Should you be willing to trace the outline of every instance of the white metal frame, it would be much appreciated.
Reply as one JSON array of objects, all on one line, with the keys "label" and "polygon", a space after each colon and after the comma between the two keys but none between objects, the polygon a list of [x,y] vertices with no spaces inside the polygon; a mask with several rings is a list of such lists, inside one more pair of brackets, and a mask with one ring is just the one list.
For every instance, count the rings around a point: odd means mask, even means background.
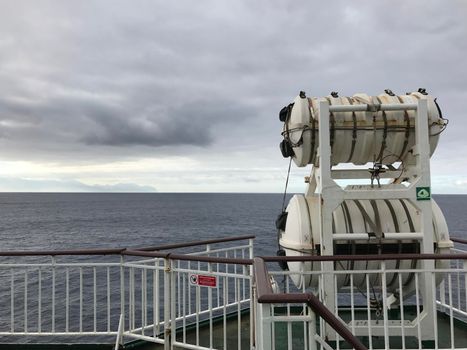
[{"label": "white metal frame", "polygon": [[[235,259],[249,259],[253,258],[253,238],[229,245],[205,244],[203,248],[196,246],[184,256],[195,261],[171,258],[170,254],[164,258],[153,258],[114,256],[112,262],[102,257],[96,258],[99,262],[67,257],[63,259],[46,255],[39,257],[40,261],[31,262],[28,258],[16,257],[14,262],[0,261],[0,294],[5,308],[9,307],[9,314],[0,315],[0,337],[8,337],[7,342],[14,341],[14,337],[41,337],[54,342],[60,342],[60,337],[65,337],[66,342],[99,339],[104,342],[115,341],[115,349],[119,348],[125,341],[139,339],[163,345],[165,350],[175,347],[189,349],[213,349],[213,317],[220,317],[224,325],[220,349],[227,349],[227,338],[226,319],[234,316],[237,320],[237,342],[240,349],[243,332],[240,326],[244,310],[250,307],[252,291],[252,267],[235,263]],[[189,285],[189,274],[199,274],[215,277],[219,284],[214,288]],[[204,262],[197,256],[234,259],[232,263]],[[206,321],[209,328],[208,345],[198,335]],[[253,347],[254,314],[250,314],[250,327],[248,336]],[[187,336],[189,327],[196,329],[197,336],[194,341]]]},{"label": "white metal frame", "polygon": [[[421,212],[420,232],[403,234],[404,236],[421,240],[421,253],[433,253],[433,242],[432,209],[430,200],[416,201],[416,187],[430,187],[430,155],[427,100],[422,98],[415,104],[382,104],[378,106],[380,111],[411,110],[416,110],[415,131],[415,144],[402,176],[409,175],[411,181],[408,187],[402,187],[391,184],[382,184],[381,187],[358,186],[348,189],[340,187],[334,180],[333,175],[340,179],[368,178],[368,170],[361,169],[343,170],[332,170],[329,122],[330,113],[335,112],[367,111],[370,106],[365,104],[361,105],[330,106],[328,101],[320,101],[318,113],[319,119],[319,130],[318,165],[313,167],[306,195],[318,194],[320,203],[319,210],[320,219],[318,229],[321,245],[321,255],[333,256],[333,241],[341,237],[332,234],[332,217],[334,210],[346,199],[407,199]],[[336,310],[335,298],[337,294],[335,282],[333,278],[334,262],[321,262],[322,271],[327,272],[323,277],[323,283],[321,292],[324,296],[324,303],[331,310]],[[435,324],[432,308],[426,308],[418,321],[423,324],[421,337],[425,340],[433,340]],[[422,293],[424,304],[434,300],[433,281],[433,276],[426,272],[423,276],[423,284]],[[422,269],[431,271],[434,267],[434,261],[422,261]],[[335,340],[336,334],[332,329],[328,327],[326,336]],[[352,234],[352,239],[364,239],[364,235]],[[385,233],[385,236],[399,235],[399,233]]]},{"label": "white metal frame", "polygon": [[[387,269],[384,260],[379,268],[370,270],[332,271],[302,271],[300,275],[312,275],[319,280],[322,285],[326,283],[325,275],[330,275],[332,280],[336,280],[339,275],[350,275],[350,286],[338,293],[334,300],[336,307],[335,315],[341,318],[350,317],[348,325],[353,334],[362,337],[368,337],[368,350],[391,350],[390,337],[396,337],[400,339],[402,349],[411,348],[408,343],[410,337],[416,338],[416,346],[420,349],[426,347],[423,337],[425,324],[418,321],[429,308],[432,313],[434,325],[433,344],[428,348],[439,349],[467,349],[456,345],[456,334],[462,326],[456,326],[458,319],[467,324],[467,260],[453,260],[452,267],[443,269],[437,268]],[[411,298],[398,300],[398,306],[403,310],[412,309],[419,319],[411,320],[407,319],[405,313],[400,313],[400,321],[391,319],[389,315],[389,300],[384,297],[379,322],[374,321],[374,312],[369,304],[370,286],[369,275],[378,275],[383,282],[383,287],[387,275],[399,273],[397,280],[402,293],[404,289],[402,278],[402,274],[415,274],[415,289],[414,294]],[[278,336],[274,334],[275,325],[282,324],[287,328],[287,337],[293,339],[292,325],[302,321],[307,329],[316,329],[314,317],[307,318],[308,315],[312,316],[306,304],[298,304],[298,311],[294,313],[291,308],[292,304],[263,304],[258,307],[262,309],[258,314],[258,336],[261,345],[260,349],[278,349],[274,346]],[[308,334],[304,332],[302,341],[305,349],[313,349],[317,346],[323,349],[330,350],[334,347],[327,343],[330,339],[335,341],[334,349],[341,349],[339,335],[333,339],[328,337],[329,333],[322,319],[314,338],[316,342],[310,342]],[[287,271],[269,271],[270,276],[276,281],[284,281],[278,283],[280,293],[303,293],[307,291],[304,286],[299,290],[296,289],[291,277],[298,273]],[[433,277],[430,288],[435,298],[429,302],[423,301],[426,273],[444,281],[437,286]],[[354,285],[356,277],[366,274],[365,284],[362,288],[367,297],[361,295],[362,290]],[[442,330],[448,334],[440,334],[438,327],[439,317],[448,317],[445,322],[448,326]],[[287,309],[287,315],[275,315],[274,310],[277,306]],[[320,292],[319,297],[324,302],[327,295]],[[292,345],[288,344],[287,349],[294,349]],[[324,289],[320,284],[320,291]],[[444,337],[444,344],[440,341]],[[377,343],[377,338],[382,339]]]}]

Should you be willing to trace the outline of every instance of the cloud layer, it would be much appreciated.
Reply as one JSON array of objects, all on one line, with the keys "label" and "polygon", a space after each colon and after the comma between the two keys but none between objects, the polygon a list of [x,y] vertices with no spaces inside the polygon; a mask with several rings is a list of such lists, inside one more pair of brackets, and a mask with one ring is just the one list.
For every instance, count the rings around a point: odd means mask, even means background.
[{"label": "cloud layer", "polygon": [[[463,134],[467,126],[462,104],[467,98],[467,5],[461,1],[446,3],[439,1],[344,1],[313,3],[306,1],[206,1],[194,3],[186,1],[88,1],[84,2],[38,1],[32,6],[27,1],[0,1],[0,162],[23,161],[45,166],[53,164],[55,179],[99,184],[135,183],[164,190],[210,190],[209,170],[217,169],[226,188],[240,191],[252,188],[242,176],[233,188],[230,176],[233,169],[249,170],[260,167],[265,170],[257,181],[268,181],[267,191],[281,191],[286,164],[277,150],[280,128],[276,113],[301,90],[318,97],[337,90],[342,95],[364,92],[377,95],[387,87],[400,94],[424,87],[437,96],[450,125],[441,141],[432,165],[436,175],[446,173],[467,176],[467,167],[453,162],[458,160],[452,151],[467,152]],[[120,162],[146,162],[163,164],[180,157],[189,160],[184,167],[173,169],[172,184],[162,180],[163,173],[146,174],[137,168],[130,177],[131,167],[122,172],[115,166]],[[90,178],[80,167],[107,163],[115,172],[105,178],[96,173]],[[197,185],[183,186],[175,179],[188,173],[200,174]],[[1,170],[3,175],[29,178],[27,170],[11,168]],[[60,173],[59,167],[76,166],[75,173]],[[37,176],[48,177],[45,171]]]}]

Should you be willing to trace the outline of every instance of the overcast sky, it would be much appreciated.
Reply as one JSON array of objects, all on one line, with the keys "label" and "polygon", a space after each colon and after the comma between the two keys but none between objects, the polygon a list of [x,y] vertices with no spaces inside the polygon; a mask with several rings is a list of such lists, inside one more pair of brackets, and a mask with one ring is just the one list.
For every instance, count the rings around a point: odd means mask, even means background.
[{"label": "overcast sky", "polygon": [[[442,136],[431,164],[433,193],[467,193],[467,115],[465,105],[467,101],[467,1],[440,1],[229,1],[34,1],[0,0],[0,191],[163,191],[282,192],[288,163],[278,151],[281,127],[276,114],[303,89],[310,96],[323,96],[337,90],[342,96],[362,92],[375,95],[387,88],[402,94],[423,87],[436,96],[445,116],[451,120],[448,129]],[[304,191],[303,176],[311,170],[292,168],[291,191]]]}]

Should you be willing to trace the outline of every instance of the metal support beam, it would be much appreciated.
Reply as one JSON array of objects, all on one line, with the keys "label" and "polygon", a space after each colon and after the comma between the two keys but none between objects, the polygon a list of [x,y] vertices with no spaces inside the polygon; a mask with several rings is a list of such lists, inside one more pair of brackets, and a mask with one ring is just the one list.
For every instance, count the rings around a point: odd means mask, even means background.
[{"label": "metal support beam", "polygon": [[[370,200],[393,199],[407,199],[421,211],[421,218],[417,232],[393,233],[385,233],[385,238],[392,239],[403,239],[420,241],[423,253],[429,254],[433,253],[433,233],[431,200],[417,200],[417,193],[421,187],[430,188],[430,154],[427,99],[420,99],[417,104],[343,105],[330,107],[327,101],[320,101],[318,106],[319,126],[319,137],[318,162],[312,171],[310,179],[311,183],[307,191],[307,195],[318,195],[320,204],[318,208],[320,221],[317,228],[321,243],[321,254],[327,256],[333,255],[333,245],[336,240],[371,240],[367,233],[333,234],[332,222],[333,218],[333,212],[343,200]],[[337,185],[334,179],[345,179],[367,178],[367,169],[347,169],[331,170],[331,163],[332,151],[330,143],[330,113],[337,112],[364,111],[389,111],[416,110],[415,129],[415,144],[404,169],[404,176],[413,179],[408,187],[398,184],[388,184],[373,188],[368,185],[356,185],[348,186],[344,189]],[[423,301],[423,315],[418,321],[422,330],[421,339],[426,340],[434,340],[435,315],[431,306],[435,297],[433,292],[434,278],[432,273],[423,273],[423,289],[421,293]],[[334,268],[334,262],[321,262],[323,277],[320,291],[325,305],[331,310],[336,312],[336,303],[335,296],[337,292],[333,276]],[[381,177],[395,178],[401,175],[401,170],[389,170]],[[336,333],[328,327],[324,327],[325,336],[332,340],[336,340]],[[434,261],[421,261],[422,268],[429,270],[434,270]]]}]

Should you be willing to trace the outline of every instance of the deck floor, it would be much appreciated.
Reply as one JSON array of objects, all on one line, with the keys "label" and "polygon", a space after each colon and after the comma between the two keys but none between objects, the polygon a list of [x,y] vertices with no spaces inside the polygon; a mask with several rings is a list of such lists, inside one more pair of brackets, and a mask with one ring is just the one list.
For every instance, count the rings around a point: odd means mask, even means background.
[{"label": "deck floor", "polygon": [[[304,328],[303,323],[298,323],[288,329],[287,324],[275,324],[274,335],[276,349],[289,349],[289,341],[291,344],[291,349],[304,349]],[[449,317],[442,313],[438,313],[438,348],[451,348],[451,329]],[[461,321],[455,321],[453,325],[454,348],[467,348],[467,324]],[[238,349],[237,336],[237,320],[230,320],[227,324],[227,334],[228,336],[227,349]],[[243,314],[241,323],[242,331],[241,349],[249,349],[249,318],[248,314]],[[213,347],[223,349],[223,343],[222,339],[223,327],[223,323],[218,323],[213,325]],[[209,327],[204,327],[199,329],[199,345],[209,347]],[[405,337],[405,349],[418,349],[420,346],[418,339],[414,337]],[[402,342],[401,337],[389,337],[390,349],[402,349]],[[371,339],[373,348],[384,348],[384,337],[373,336]],[[196,344],[196,332],[194,330],[187,332],[186,338],[192,344]],[[434,349],[435,345],[433,341],[423,341],[421,344],[422,348],[430,349]],[[406,313],[406,319],[412,319],[416,316],[415,311],[408,310]],[[339,315],[346,321],[350,321],[350,312],[345,312]],[[347,349],[352,348],[345,342],[340,342],[339,347],[343,349]],[[361,341],[369,348],[369,341],[368,337],[360,337]],[[335,348],[336,344],[330,344]],[[160,346],[155,349],[163,348]],[[288,336],[292,333],[292,337]]]},{"label": "deck floor", "polygon": [[[274,330],[275,349],[304,349],[304,325],[301,321],[288,328],[287,323],[276,323]],[[110,349],[114,347],[110,344],[0,344],[1,349],[35,349],[39,350],[46,349],[68,349],[79,350]],[[206,322],[203,327],[187,329],[185,336],[188,343],[209,348],[210,344],[210,337],[209,322]],[[451,348],[451,328],[449,316],[438,312],[438,348]],[[467,348],[467,323],[456,320],[453,325],[454,348]],[[227,321],[226,333],[227,337],[227,349],[238,349],[238,318],[232,318]],[[242,315],[240,322],[241,343],[240,349],[250,349],[250,319],[248,309]],[[223,339],[224,329],[223,319],[217,319],[213,321],[212,348],[224,349],[224,343]],[[140,341],[127,343],[126,349],[135,349],[144,350],[163,349],[163,346]],[[419,349],[419,341],[414,337],[405,337],[405,349]],[[401,337],[389,337],[390,349],[402,349]],[[375,337],[371,338],[373,348],[384,349],[384,337]],[[421,344],[424,349],[435,349],[434,341],[425,341]],[[338,315],[345,321],[350,321],[350,312],[343,311]],[[405,319],[412,319],[416,316],[415,311],[407,310]],[[365,318],[366,311],[355,311],[355,318]],[[346,342],[339,342],[339,348],[346,349],[351,348]],[[361,341],[369,348],[369,342],[368,337],[360,337]],[[177,340],[181,341],[184,337],[180,330],[177,334]],[[278,314],[282,313],[279,307],[274,309]],[[331,347],[336,348],[336,344],[331,342]]]}]

